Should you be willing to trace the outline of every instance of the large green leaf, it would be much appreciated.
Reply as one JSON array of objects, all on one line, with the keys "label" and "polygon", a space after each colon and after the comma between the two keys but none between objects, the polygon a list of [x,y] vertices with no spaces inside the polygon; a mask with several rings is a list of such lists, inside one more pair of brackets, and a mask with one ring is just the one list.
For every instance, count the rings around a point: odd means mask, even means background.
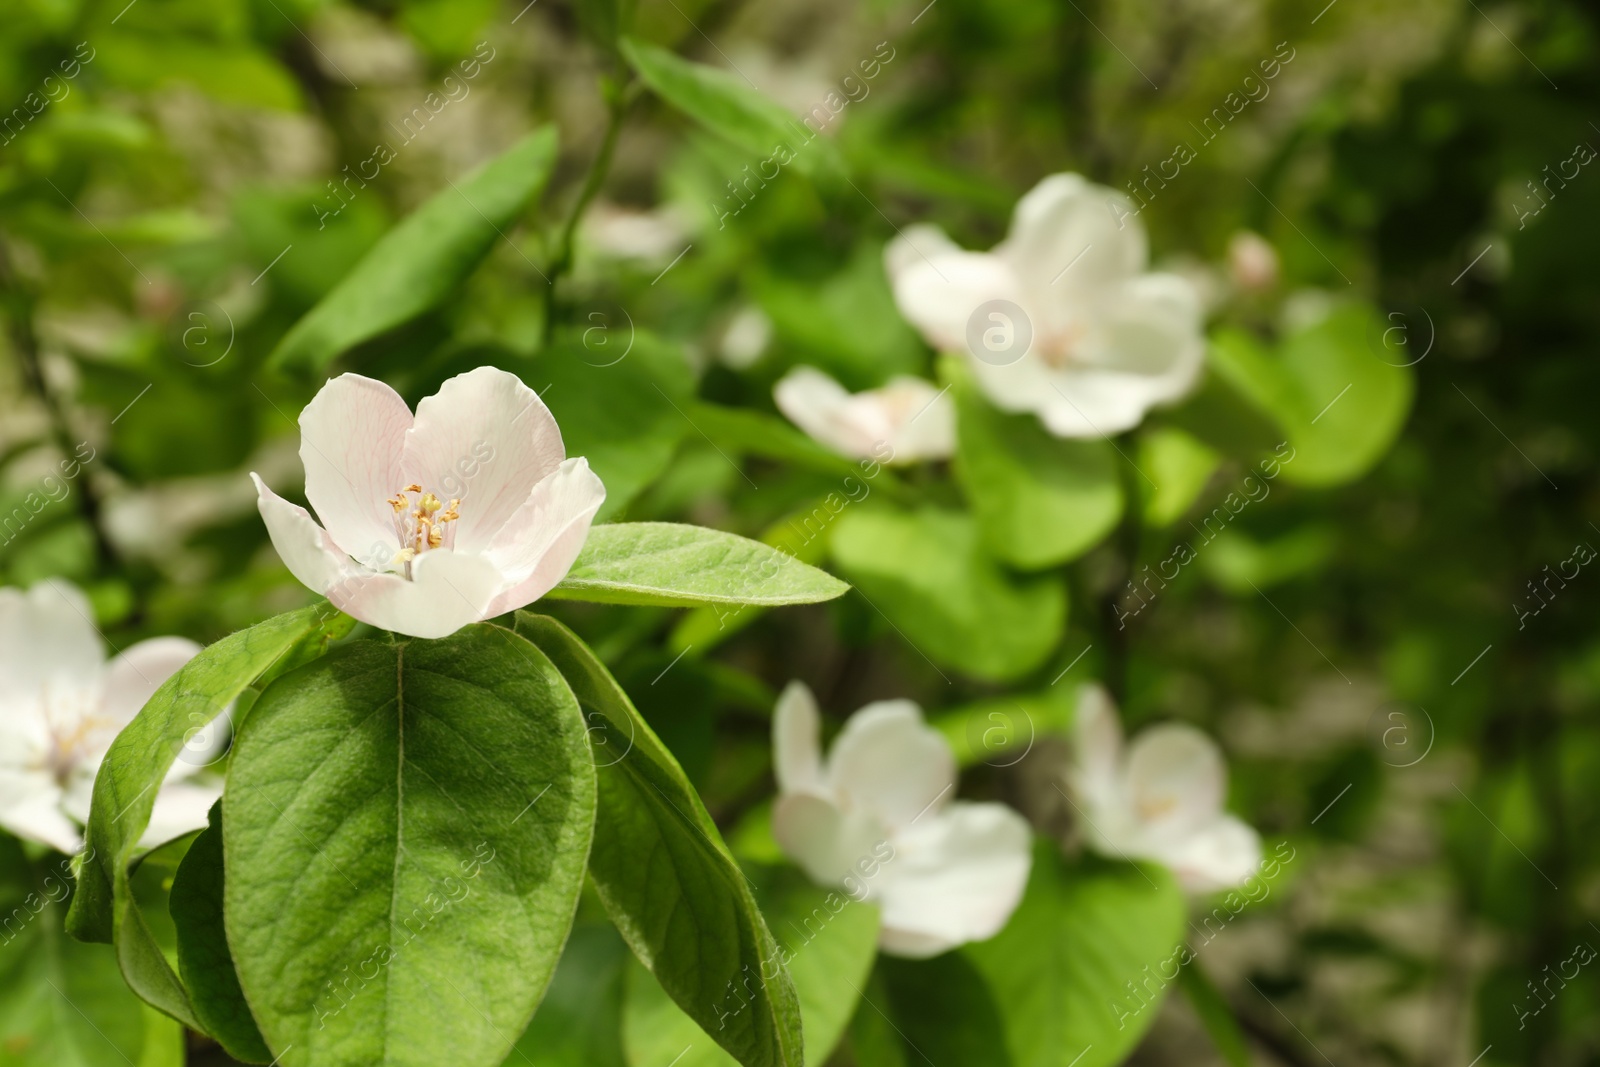
[{"label": "large green leaf", "polygon": [[649,88],[683,114],[744,151],[778,167],[792,165],[810,176],[843,172],[837,149],[832,141],[813,132],[780,105],[764,96],[740,75],[692,62],[658,47],[630,38],[623,38],[620,47],[623,55]]},{"label": "large green leaf", "polygon": [[620,328],[606,330],[611,336],[600,346],[591,326],[581,337],[557,342],[521,370],[523,379],[540,394],[558,420],[568,455],[585,457],[606,487],[607,497],[599,516],[602,522],[621,512],[638,493],[660,476],[672,459],[680,440],[692,429],[685,412],[692,401],[693,377],[680,350],[647,334],[637,333],[629,340]]},{"label": "large green leaf", "polygon": [[[877,953],[878,913],[874,905],[851,901],[843,892],[818,888],[792,867],[758,867],[750,870],[762,912],[780,943],[801,1005],[807,1067],[819,1067],[828,1060],[854,1010]],[[637,968],[629,983],[625,1028],[629,1063],[636,1067],[650,1067],[669,1062],[681,1054],[677,1067],[733,1067],[735,1061],[707,1038],[706,1033],[674,1004],[649,973]]]},{"label": "large green leaf", "polygon": [[978,393],[965,369],[951,363],[958,427],[957,471],[986,544],[1002,561],[1023,569],[1041,569],[1061,564],[1088,551],[1115,528],[1125,506],[1117,466],[1121,461],[1110,442],[1103,440],[1064,440],[1050,435],[1034,416],[1002,413]]},{"label": "large green leaf", "polygon": [[383,237],[342,281],[289,331],[268,360],[274,366],[320,370],[347,349],[404,323],[444,302],[505,234],[547,182],[556,157],[556,132],[548,125],[522,139],[503,154],[437,193]]},{"label": "large green leaf", "polygon": [[712,604],[750,604],[766,606],[820,602],[836,598],[849,589],[845,583],[773,547],[729,533],[683,524],[647,522],[595,526],[569,575],[548,595],[553,598],[621,604],[691,607]]},{"label": "large green leaf", "polygon": [[632,950],[681,1009],[745,1067],[803,1067],[801,1010],[779,948],[758,909],[750,886],[678,763],[645,722],[607,670],[575,635],[550,618],[519,612],[516,629],[544,650],[567,678],[595,729],[618,741],[618,751],[599,773],[599,806],[589,870],[603,903]]},{"label": "large green leaf", "polygon": [[223,912],[224,876],[222,828],[222,804],[219,800],[209,812],[209,826],[192,842],[171,884],[170,910],[176,929],[179,973],[204,1030],[218,1040],[233,1058],[252,1063],[269,1063],[272,1058],[243,994],[226,937]]},{"label": "large green leaf", "polygon": [[536,1010],[572,924],[593,827],[595,775],[578,704],[550,661],[528,642],[504,629],[479,623],[441,641],[352,642],[272,683],[259,699],[241,729],[229,771],[224,827],[226,927],[239,977],[267,1043],[287,1067],[392,1067],[448,1063],[469,1067],[501,1064]]},{"label": "large green leaf", "polygon": [[139,1002],[122,980],[114,951],[107,946],[79,943],[63,934],[64,901],[71,888],[70,865],[63,857],[53,856],[47,864],[30,865],[15,841],[0,834],[0,992],[0,1062],[10,1067],[100,1067],[127,1062],[144,1067],[182,1067],[182,1031],[178,1024]]},{"label": "large green leaf", "polygon": [[1121,1063],[1156,1017],[1160,1003],[1183,961],[1186,900],[1169,872],[1156,866],[1089,862],[1069,870],[1052,842],[1037,844],[1032,872],[1023,901],[1006,927],[993,939],[962,949],[1000,1005],[1007,1052],[1014,1067],[1101,1067]]},{"label": "large green leaf", "polygon": [[209,724],[275,661],[320,626],[329,609],[324,603],[281,615],[234,634],[205,649],[157,689],[140,713],[116,738],[97,774],[86,838],[90,850],[68,917],[68,930],[81,940],[114,941],[119,962],[130,987],[143,999],[197,1030],[202,1028],[186,992],[154,938],[149,925],[134,899],[129,884],[129,865],[150,818],[156,793],[193,729]]},{"label": "large green leaf", "polygon": [[1005,682],[1039,666],[1059,641],[1065,624],[1067,605],[1065,586],[1055,577],[1013,578],[982,547],[975,521],[967,515],[928,507],[914,512],[862,507],[845,511],[835,523],[830,549],[839,568],[917,651],[932,660],[981,679]]}]

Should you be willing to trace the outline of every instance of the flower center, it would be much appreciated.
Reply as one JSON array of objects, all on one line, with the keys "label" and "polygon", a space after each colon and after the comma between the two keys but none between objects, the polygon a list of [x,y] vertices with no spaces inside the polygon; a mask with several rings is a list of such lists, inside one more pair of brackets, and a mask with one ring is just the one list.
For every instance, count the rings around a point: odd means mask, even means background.
[{"label": "flower center", "polygon": [[1174,811],[1179,806],[1176,797],[1169,794],[1157,797],[1147,797],[1139,799],[1135,804],[1140,820],[1148,822],[1153,821]]},{"label": "flower center", "polygon": [[425,492],[419,484],[411,484],[387,500],[394,512],[395,529],[400,548],[389,565],[402,569],[406,577],[410,578],[413,559],[429,550],[453,546],[455,522],[459,519],[460,498],[453,498],[446,504],[432,492]]},{"label": "flower center", "polygon": [[1077,355],[1077,350],[1088,334],[1088,326],[1080,319],[1072,319],[1058,329],[1039,338],[1037,349],[1042,360],[1053,369],[1063,369],[1074,362]]},{"label": "flower center", "polygon": [[96,748],[102,732],[109,730],[114,732],[117,724],[101,713],[101,694],[96,687],[68,684],[53,684],[47,681],[41,694],[50,746],[45,758],[45,766],[56,778],[59,783],[64,784],[72,770]]}]

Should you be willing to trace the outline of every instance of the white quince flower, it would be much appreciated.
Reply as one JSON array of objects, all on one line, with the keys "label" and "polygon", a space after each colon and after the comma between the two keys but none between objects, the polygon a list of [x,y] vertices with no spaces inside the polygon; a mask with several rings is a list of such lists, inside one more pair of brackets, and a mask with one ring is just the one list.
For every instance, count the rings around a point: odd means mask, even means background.
[{"label": "white quince flower", "polygon": [[1144,729],[1124,754],[1122,729],[1114,705],[1103,688],[1093,685],[1081,689],[1074,725],[1075,758],[1067,776],[1091,849],[1110,857],[1151,859],[1170,868],[1187,891],[1200,893],[1242,885],[1257,869],[1261,860],[1260,838],[1253,828],[1223,810],[1226,793],[1226,766],[1218,746],[1200,730],[1186,724],[1161,724]]},{"label": "white quince flower", "polygon": [[[1051,434],[1074,438],[1099,437],[1134,428],[1152,406],[1177,400],[1193,387],[1203,363],[1202,305],[1192,283],[1172,273],[1146,273],[1147,237],[1126,197],[1072,173],[1048,176],[1019,201],[1006,239],[987,254],[962,250],[935,226],[910,227],[886,249],[886,263],[899,309],[936,349],[967,352],[980,387],[1003,411],[1036,413]],[[1012,308],[979,310],[990,301],[1007,301]],[[969,344],[969,336],[984,338],[992,328],[995,340]]]},{"label": "white quince flower", "polygon": [[947,741],[925,723],[918,705],[906,699],[869,704],[850,717],[825,763],[820,752],[820,722],[815,698],[803,684],[793,681],[781,695],[773,717],[774,759],[780,794],[773,813],[773,829],[780,846],[817,884],[846,887],[857,899],[876,901],[881,913],[879,946],[889,954],[922,959],[998,933],[1019,903],[1031,868],[1031,830],[1022,817],[1004,804],[949,801],[956,783],[956,764]]},{"label": "white quince flower", "polygon": [[899,375],[880,388],[852,394],[831,377],[815,368],[803,366],[791,370],[774,386],[774,399],[780,411],[812,438],[839,454],[854,459],[882,458],[884,445],[890,450],[887,462],[899,464],[950,457],[955,447],[955,411],[947,394],[923,379]]},{"label": "white quince flower", "polygon": [[[0,588],[0,780],[0,828],[71,854],[82,846],[80,826],[88,820],[94,777],[117,734],[133,719],[157,688],[199,652],[201,646],[182,637],[159,637],[133,644],[107,663],[87,598],[66,582],[47,581],[28,589]],[[222,792],[220,784],[191,780],[220,746],[206,741],[206,750],[191,746],[172,769],[156,796],[153,814],[141,844],[152,846],[205,826],[209,809]],[[226,726],[209,734],[225,739]]]},{"label": "white quince flower", "polygon": [[384,630],[422,638],[445,637],[466,625],[519,608],[543,596],[570,571],[606,493],[584,458],[567,459],[557,423],[537,394],[509,372],[482,366],[445,382],[436,394],[420,401],[415,418],[399,394],[382,382],[349,373],[330,380],[300,414],[301,458],[306,474],[306,497],[323,523],[273,493],[254,473],[259,508],[276,549],[294,576],[347,614]]}]

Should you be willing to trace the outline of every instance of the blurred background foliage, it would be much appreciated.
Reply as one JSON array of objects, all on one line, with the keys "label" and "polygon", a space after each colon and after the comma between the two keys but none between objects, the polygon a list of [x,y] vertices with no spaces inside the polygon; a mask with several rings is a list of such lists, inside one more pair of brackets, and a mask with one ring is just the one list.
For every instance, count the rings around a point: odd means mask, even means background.
[{"label": "blurred background foliage", "polygon": [[[1225,1004],[1264,1063],[1571,1064],[1600,1061],[1595,971],[1552,996],[1542,981],[1596,931],[1600,683],[1591,576],[1562,566],[1600,536],[1590,484],[1597,460],[1593,235],[1600,220],[1600,179],[1573,165],[1600,136],[1600,13],[1570,0],[1292,3],[1200,0],[806,3],[436,0],[12,0],[0,57],[0,281],[6,337],[0,422],[0,581],[21,586],[55,575],[83,584],[112,643],[177,632],[205,641],[307,599],[269,547],[245,472],[296,485],[296,414],[328,374],[348,369],[390,380],[413,403],[454,372],[492,362],[547,390],[572,454],[587,454],[611,490],[604,518],[689,520],[764,538],[841,571],[869,597],[766,615],[556,606],[617,671],[747,857],[774,859],[760,822],[771,788],[766,724],[777,688],[800,676],[836,715],[876,698],[913,696],[961,743],[993,710],[1039,730],[1038,755],[1005,769],[975,761],[964,788],[1014,803],[1042,826],[1068,826],[1047,734],[1072,683],[1101,677],[1120,694],[1130,723],[1178,717],[1218,735],[1231,759],[1232,808],[1297,855],[1268,899],[1245,911],[1202,956],[1213,989],[1166,1001],[1133,1062],[1223,1062],[1201,1030],[1207,1004]],[[997,418],[993,446],[1072,475],[1065,500],[983,502],[1007,472],[966,437],[954,470],[885,471],[819,534],[805,520],[854,471],[777,420],[770,387],[792,365],[816,364],[858,389],[910,372],[961,384],[896,313],[881,263],[884,244],[910,222],[937,221],[968,248],[998,241],[1017,198],[1045,174],[1074,170],[1126,191],[1185,144],[1194,151],[1176,179],[1142,187],[1154,261],[1195,278],[1210,302],[1211,370],[1197,397],[1110,447],[1062,444]],[[54,1064],[175,1063],[183,1037],[121,990],[108,948],[71,943],[48,915],[0,950],[0,1063]],[[535,1062],[644,1063],[626,958],[600,929],[582,925],[555,991],[524,1043]],[[629,17],[633,37],[746,82],[793,115],[829,114],[820,143],[769,182],[748,179],[773,113],[671,107],[672,59],[616,39]],[[983,1062],[981,998],[957,996],[970,974],[933,975],[893,964],[873,984],[938,1063]],[[1169,557],[1283,439],[1296,457],[1159,595],[1129,599],[1126,583]],[[871,1013],[856,1013],[836,1062],[918,1062]],[[374,296],[363,323],[303,318],[361,263]],[[18,901],[60,861],[4,840],[0,895]],[[1272,58],[1280,71],[1209,141],[1204,120]],[[1252,272],[1236,246],[1240,230],[1264,237],[1278,265]],[[408,251],[426,244],[447,269],[407,275]],[[159,852],[141,870],[156,899],[165,891]],[[191,1062],[224,1063],[216,1047],[190,1037]]]}]

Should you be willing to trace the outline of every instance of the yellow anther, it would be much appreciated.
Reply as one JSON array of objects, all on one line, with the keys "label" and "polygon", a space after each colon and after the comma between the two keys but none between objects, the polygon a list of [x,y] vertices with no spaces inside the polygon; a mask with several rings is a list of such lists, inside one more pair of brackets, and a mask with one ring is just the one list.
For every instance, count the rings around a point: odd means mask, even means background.
[{"label": "yellow anther", "polygon": [[418,484],[413,483],[413,484],[407,486],[404,491],[410,493],[418,493],[422,492],[422,487]]},{"label": "yellow anther", "polygon": [[430,548],[437,548],[442,545],[443,537],[442,531],[435,527],[429,526],[427,533],[427,543]]},{"label": "yellow anther", "polygon": [[415,550],[411,548],[406,548],[399,551],[391,561],[391,565],[401,565],[411,562],[415,556]]},{"label": "yellow anther", "polygon": [[443,505],[442,501],[434,494],[429,492],[422,497],[419,503],[420,510],[429,515],[430,515],[442,509]]},{"label": "yellow anther", "polygon": [[388,502],[397,514],[405,511],[409,507],[409,502],[403,495],[397,494],[396,496],[388,499]]}]

